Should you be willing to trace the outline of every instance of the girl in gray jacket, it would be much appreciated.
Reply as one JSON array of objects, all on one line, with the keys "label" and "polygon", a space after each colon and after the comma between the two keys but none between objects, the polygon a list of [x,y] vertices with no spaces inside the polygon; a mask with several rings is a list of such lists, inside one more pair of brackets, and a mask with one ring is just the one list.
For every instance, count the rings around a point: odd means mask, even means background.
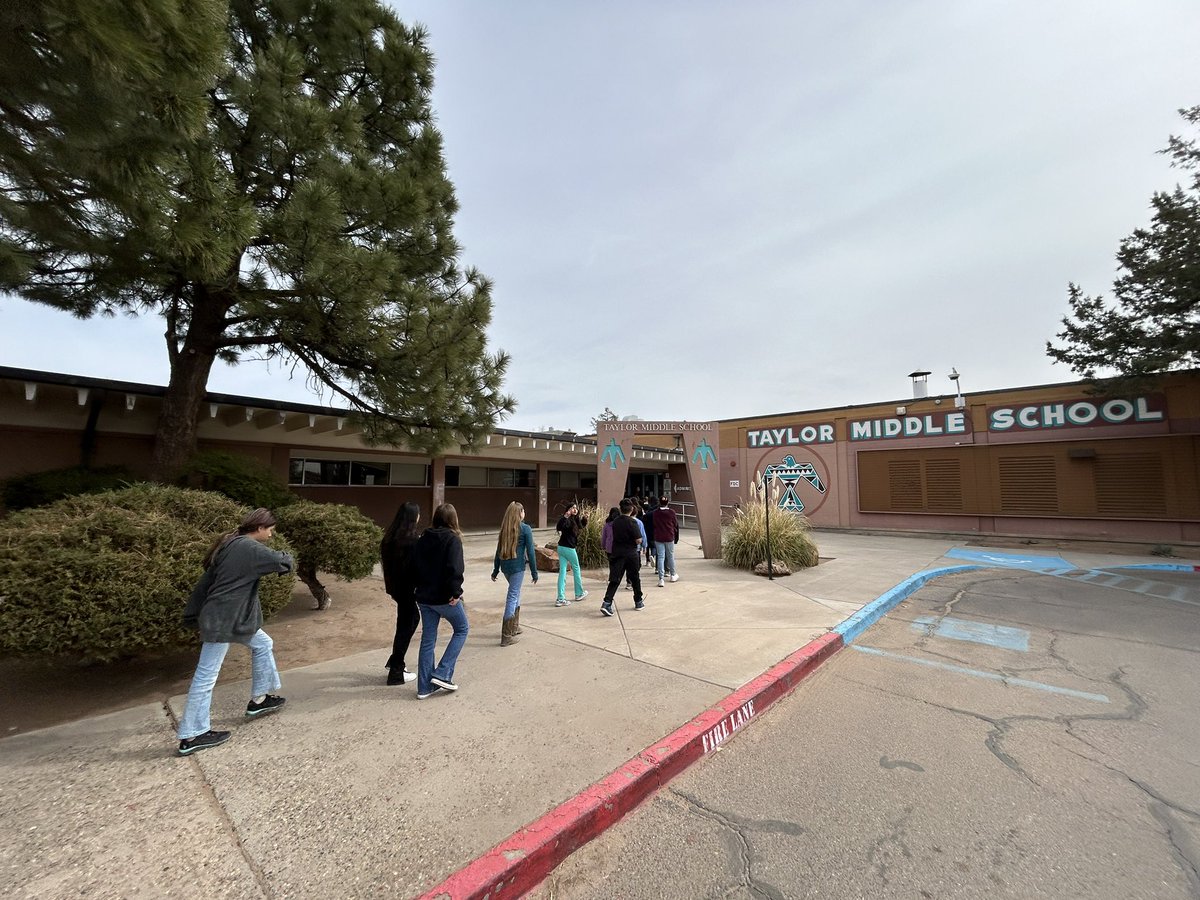
[{"label": "girl in gray jacket", "polygon": [[204,561],[205,571],[192,594],[183,615],[184,625],[198,630],[202,641],[199,663],[193,678],[178,732],[180,756],[220,745],[229,739],[230,731],[211,731],[210,712],[212,693],[229,645],[234,642],[248,646],[252,655],[252,688],[245,716],[253,718],[279,710],[286,699],[267,693],[281,687],[270,638],[262,629],[263,616],[258,594],[258,582],[263,575],[290,572],[295,565],[291,555],[264,546],[272,537],[276,521],[269,510],[259,508],[249,515],[235,531],[221,536],[210,549]]}]

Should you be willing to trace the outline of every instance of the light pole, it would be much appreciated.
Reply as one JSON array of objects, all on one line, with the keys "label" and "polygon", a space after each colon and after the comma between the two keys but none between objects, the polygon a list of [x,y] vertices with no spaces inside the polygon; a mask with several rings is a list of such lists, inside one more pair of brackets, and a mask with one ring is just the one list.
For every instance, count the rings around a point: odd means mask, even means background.
[{"label": "light pole", "polygon": [[770,541],[770,529],[769,524],[772,501],[770,486],[774,479],[774,473],[768,469],[764,474],[763,482],[766,549],[766,563],[768,571],[768,579],[773,581],[773,566]]},{"label": "light pole", "polygon": [[959,379],[960,375],[953,366],[948,377],[954,384],[956,393],[955,402],[956,408],[961,408],[965,407],[965,401],[962,395]]}]

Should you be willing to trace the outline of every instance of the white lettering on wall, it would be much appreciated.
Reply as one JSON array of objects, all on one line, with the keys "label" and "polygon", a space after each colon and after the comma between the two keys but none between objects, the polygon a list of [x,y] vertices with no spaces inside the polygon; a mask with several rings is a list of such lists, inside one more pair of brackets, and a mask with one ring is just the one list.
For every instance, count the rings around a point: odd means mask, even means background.
[{"label": "white lettering on wall", "polygon": [[834,442],[834,427],[832,423],[822,423],[813,425],[798,425],[752,430],[747,430],[747,444],[749,448],[771,447]]},{"label": "white lettering on wall", "polygon": [[1148,397],[1139,397],[1132,400],[1118,398],[1105,401],[1086,400],[997,408],[989,411],[989,431],[1003,432],[1014,428],[1031,429],[1049,429],[1066,427],[1151,422],[1162,422],[1166,416],[1162,409],[1151,409]]}]

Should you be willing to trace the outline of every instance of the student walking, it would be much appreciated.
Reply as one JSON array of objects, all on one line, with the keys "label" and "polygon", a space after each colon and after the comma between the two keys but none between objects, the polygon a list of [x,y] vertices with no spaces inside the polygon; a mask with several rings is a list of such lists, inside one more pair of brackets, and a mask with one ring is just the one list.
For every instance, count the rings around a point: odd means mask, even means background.
[{"label": "student walking", "polygon": [[[434,510],[431,527],[420,536],[414,549],[415,594],[422,621],[422,629],[417,676],[417,699],[424,699],[437,693],[457,691],[458,686],[453,680],[457,659],[466,640],[469,628],[463,597],[464,563],[462,536],[456,509],[452,504],[443,503]],[[439,624],[443,618],[451,624],[453,633],[441,658],[435,667],[434,654]]]},{"label": "student walking", "polygon": [[674,510],[670,508],[666,496],[660,498],[660,503],[653,515],[653,529],[656,548],[656,573],[658,577],[658,587],[664,587],[664,577],[668,575],[672,583],[679,581],[674,559],[674,548],[679,538],[678,519]]},{"label": "student walking", "polygon": [[634,505],[631,500],[625,499],[620,502],[620,515],[612,524],[612,555],[610,560],[608,585],[601,607],[602,616],[612,616],[614,612],[612,603],[623,576],[627,577],[633,586],[635,605],[635,610],[641,610],[645,607],[640,578],[640,539],[639,523],[631,516]]},{"label": "student walking", "polygon": [[655,558],[655,543],[653,527],[653,513],[658,504],[655,497],[651,496],[647,500],[639,519],[647,536],[647,540],[643,547],[646,565],[653,565]]},{"label": "student walking", "polygon": [[417,503],[405,502],[398,510],[381,543],[381,563],[386,591],[397,605],[397,617],[391,655],[386,664],[388,670],[387,685],[398,685],[416,680],[416,674],[407,669],[405,658],[420,618],[415,596],[415,578],[413,554],[418,537],[417,526],[421,517]]},{"label": "student walking", "polygon": [[272,538],[276,520],[268,509],[259,508],[246,517],[236,531],[221,535],[211,546],[203,562],[205,571],[190,597],[183,614],[183,625],[198,630],[203,645],[177,733],[179,755],[187,755],[221,745],[229,739],[231,732],[211,730],[210,716],[212,693],[230,643],[242,643],[250,649],[252,668],[250,698],[245,715],[251,719],[280,710],[287,701],[268,692],[279,689],[281,684],[273,652],[273,640],[262,630],[263,616],[258,593],[259,581],[263,575],[289,572],[295,567],[292,555],[264,546]]},{"label": "student walking", "polygon": [[578,602],[586,598],[589,593],[583,589],[577,550],[579,532],[587,525],[587,518],[579,516],[577,504],[572,502],[555,527],[559,534],[557,553],[559,557],[559,572],[557,589],[556,606],[560,607],[570,605],[565,595],[567,567],[572,569],[574,580],[574,600]]},{"label": "student walking", "polygon": [[508,646],[517,642],[521,630],[519,625],[520,611],[520,597],[526,566],[530,569],[534,585],[539,580],[532,528],[524,522],[525,512],[522,504],[515,501],[508,505],[502,520],[491,580],[495,582],[499,573],[503,571],[508,584],[501,636],[501,646]]}]

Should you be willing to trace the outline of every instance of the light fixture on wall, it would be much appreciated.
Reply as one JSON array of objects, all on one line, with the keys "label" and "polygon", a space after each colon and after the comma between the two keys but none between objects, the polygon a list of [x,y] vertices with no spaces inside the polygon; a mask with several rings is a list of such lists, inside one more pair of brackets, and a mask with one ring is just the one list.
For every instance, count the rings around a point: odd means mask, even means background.
[{"label": "light fixture on wall", "polygon": [[955,404],[957,408],[965,408],[965,400],[962,396],[960,382],[960,375],[953,366],[948,377],[954,384],[955,388]]}]

